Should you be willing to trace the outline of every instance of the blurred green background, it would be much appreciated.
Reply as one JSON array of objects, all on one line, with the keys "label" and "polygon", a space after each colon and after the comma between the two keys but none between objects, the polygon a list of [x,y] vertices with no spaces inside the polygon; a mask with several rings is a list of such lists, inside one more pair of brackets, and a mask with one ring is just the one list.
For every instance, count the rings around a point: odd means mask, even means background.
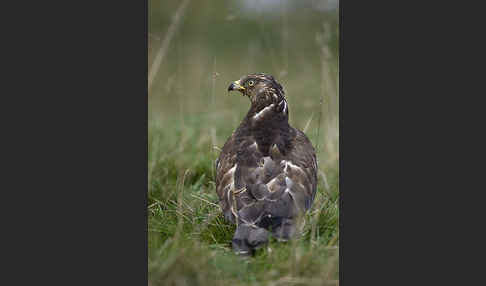
[{"label": "blurred green background", "polygon": [[[338,13],[336,1],[280,1],[274,0],[220,1],[169,1],[149,0],[148,22],[149,110],[149,189],[148,193],[149,249],[149,280],[151,285],[211,285],[246,284],[265,285],[273,283],[280,284],[324,285],[337,283],[338,221],[339,216],[338,201],[339,119],[338,90]],[[271,73],[284,88],[289,106],[289,120],[292,126],[305,131],[318,151],[318,160],[320,169],[318,194],[309,216],[309,222],[304,237],[293,244],[274,244],[244,263],[232,255],[229,245],[233,228],[221,218],[214,186],[214,173],[213,164],[223,144],[245,115],[250,105],[249,100],[236,93],[227,94],[227,88],[230,83],[244,75],[258,72]]]}]

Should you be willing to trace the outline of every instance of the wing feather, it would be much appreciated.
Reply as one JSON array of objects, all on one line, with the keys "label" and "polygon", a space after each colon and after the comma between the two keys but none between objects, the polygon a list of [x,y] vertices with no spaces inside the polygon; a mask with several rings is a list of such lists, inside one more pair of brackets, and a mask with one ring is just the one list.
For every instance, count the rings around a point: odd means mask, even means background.
[{"label": "wing feather", "polygon": [[[235,223],[235,213],[242,223],[258,223],[262,220],[263,216],[284,217],[291,219],[309,209],[314,199],[317,186],[317,165],[314,148],[304,133],[294,129],[290,144],[279,146],[290,146],[287,151],[282,150],[275,144],[271,146],[267,153],[262,152],[254,139],[248,136],[236,138],[235,133],[231,136],[223,147],[222,151],[216,163],[217,167],[216,188],[226,218]],[[236,196],[231,192],[237,192]]]}]

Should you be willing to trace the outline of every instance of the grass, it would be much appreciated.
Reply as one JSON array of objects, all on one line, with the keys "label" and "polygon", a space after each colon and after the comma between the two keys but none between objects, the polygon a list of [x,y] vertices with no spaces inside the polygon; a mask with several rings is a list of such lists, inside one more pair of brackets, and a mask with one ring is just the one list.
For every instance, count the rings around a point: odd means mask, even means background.
[{"label": "grass", "polygon": [[169,121],[162,126],[151,123],[149,135],[149,188],[148,197],[149,263],[149,277],[151,285],[274,285],[313,285],[335,285],[338,278],[338,220],[339,216],[338,197],[338,171],[329,169],[326,173],[329,186],[327,191],[322,179],[319,180],[318,191],[312,209],[306,216],[306,224],[303,236],[298,240],[287,243],[271,241],[268,248],[260,250],[252,259],[242,259],[231,252],[230,243],[235,227],[224,221],[215,191],[213,163],[219,151],[212,147],[210,129],[201,116],[187,117],[184,126],[178,125],[177,120]]},{"label": "grass", "polygon": [[[153,84],[149,92],[148,215],[148,239],[149,285],[338,285],[339,231],[339,170],[338,166],[339,152],[337,70],[337,12],[319,12],[305,8],[288,7],[277,17],[244,16],[231,1],[190,1],[171,41],[164,43],[165,35],[181,2],[149,0],[149,69],[154,62],[160,49],[164,47],[164,59],[153,79]],[[235,227],[224,221],[215,190],[213,165],[221,147],[241,121],[249,107],[249,100],[235,94],[228,96],[226,90],[229,83],[250,72],[266,72],[274,75],[284,87],[289,105],[291,125],[304,131],[318,150],[319,178],[317,194],[311,210],[306,214],[306,224],[301,238],[285,243],[271,240],[268,247],[258,250],[254,257],[244,258],[232,254],[230,244]]]}]

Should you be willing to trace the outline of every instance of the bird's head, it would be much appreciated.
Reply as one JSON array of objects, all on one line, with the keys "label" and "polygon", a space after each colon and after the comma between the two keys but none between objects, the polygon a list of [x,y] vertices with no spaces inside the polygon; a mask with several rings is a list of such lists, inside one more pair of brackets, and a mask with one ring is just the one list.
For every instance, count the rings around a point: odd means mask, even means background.
[{"label": "bird's head", "polygon": [[283,88],[273,77],[273,76],[261,73],[256,74],[252,74],[244,76],[238,80],[233,82],[228,88],[228,91],[239,91],[243,95],[249,97],[251,104],[250,113],[258,114],[261,110],[270,111],[277,113],[281,113],[288,116],[288,109],[286,100],[285,100]]}]

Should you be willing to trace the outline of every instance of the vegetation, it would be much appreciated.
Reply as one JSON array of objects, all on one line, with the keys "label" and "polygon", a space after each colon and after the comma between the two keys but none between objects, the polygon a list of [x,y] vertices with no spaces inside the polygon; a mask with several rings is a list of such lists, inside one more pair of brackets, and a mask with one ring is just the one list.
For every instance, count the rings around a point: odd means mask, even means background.
[{"label": "vegetation", "polygon": [[[309,6],[295,7],[285,1],[270,13],[235,6],[236,1],[191,1],[182,13],[179,25],[175,31],[149,91],[148,214],[149,285],[336,285],[338,277],[339,235],[339,175],[337,69],[337,11],[319,11]],[[249,107],[248,99],[233,93],[228,97],[226,90],[229,83],[250,72],[262,72],[273,74],[284,87],[289,104],[290,122],[294,127],[304,130],[318,150],[320,172],[318,190],[312,209],[306,216],[306,224],[301,238],[285,243],[271,240],[269,246],[259,250],[254,257],[242,258],[232,254],[230,244],[235,227],[224,221],[215,191],[214,176],[214,162],[219,153],[219,149],[237,126]],[[150,0],[149,5],[149,69],[161,48],[166,33],[181,2]]]}]

